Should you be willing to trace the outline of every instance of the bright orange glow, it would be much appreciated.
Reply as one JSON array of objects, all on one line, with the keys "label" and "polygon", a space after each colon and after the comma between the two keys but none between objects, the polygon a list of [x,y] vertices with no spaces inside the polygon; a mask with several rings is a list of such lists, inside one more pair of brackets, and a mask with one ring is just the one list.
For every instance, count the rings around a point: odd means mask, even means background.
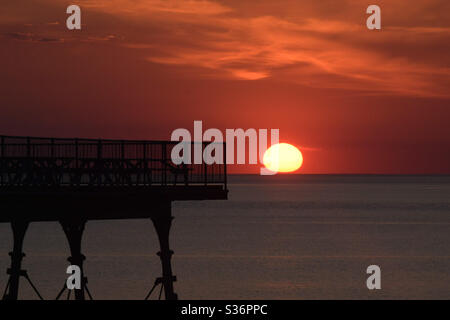
[{"label": "bright orange glow", "polygon": [[299,149],[294,146],[290,144],[284,143],[272,145],[265,153],[263,159],[264,164],[267,169],[276,172],[292,172],[297,170],[301,167],[303,162],[303,158],[302,154]]}]

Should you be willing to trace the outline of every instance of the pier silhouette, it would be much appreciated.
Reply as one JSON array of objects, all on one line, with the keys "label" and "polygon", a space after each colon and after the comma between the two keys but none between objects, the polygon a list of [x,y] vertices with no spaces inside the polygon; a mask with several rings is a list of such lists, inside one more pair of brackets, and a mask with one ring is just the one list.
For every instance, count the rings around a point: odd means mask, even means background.
[{"label": "pier silhouette", "polygon": [[[167,300],[177,299],[173,284],[176,279],[172,272],[171,261],[172,253],[169,244],[169,236],[172,220],[171,207],[172,201],[195,200],[212,200],[227,199],[226,149],[223,145],[223,164],[174,164],[171,158],[172,148],[178,143],[169,141],[154,141],[44,138],[0,136],[0,223],[11,223],[13,235],[13,249],[11,253],[11,266],[7,271],[9,278],[2,298],[8,300],[17,300],[19,293],[19,281],[22,276],[26,279],[41,299],[39,292],[26,271],[22,269],[23,249],[23,242],[29,224],[33,222],[56,221],[60,223],[68,241],[70,249],[69,263],[81,268],[81,288],[74,290],[75,299],[84,300],[87,294],[92,298],[87,286],[87,278],[82,271],[85,257],[82,253],[82,237],[85,225],[90,220],[151,218],[158,236],[160,247],[159,255],[162,267],[162,276],[157,278],[146,299],[159,284],[161,298],[162,290]],[[202,142],[202,151],[211,142]],[[56,298],[61,296],[66,287],[64,286]]]}]

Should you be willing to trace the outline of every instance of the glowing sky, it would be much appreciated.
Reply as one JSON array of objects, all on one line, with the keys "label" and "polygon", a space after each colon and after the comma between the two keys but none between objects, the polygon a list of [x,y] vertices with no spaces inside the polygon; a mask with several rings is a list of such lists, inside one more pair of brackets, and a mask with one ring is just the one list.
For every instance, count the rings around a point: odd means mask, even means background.
[{"label": "glowing sky", "polygon": [[[0,8],[0,130],[1,134],[153,139],[169,139],[172,130],[182,127],[193,130],[193,120],[202,120],[205,127],[228,128],[280,128],[280,139],[300,147],[304,156],[303,173],[450,173],[450,2],[446,0],[401,0],[391,1],[323,0],[319,1],[281,0],[240,1],[178,0],[74,0],[82,9],[82,31],[70,31],[65,28],[67,2],[56,0],[25,0],[21,1],[2,1]],[[365,8],[376,3],[382,8],[382,31],[368,31],[365,26]],[[255,173],[259,168],[234,168]]]}]

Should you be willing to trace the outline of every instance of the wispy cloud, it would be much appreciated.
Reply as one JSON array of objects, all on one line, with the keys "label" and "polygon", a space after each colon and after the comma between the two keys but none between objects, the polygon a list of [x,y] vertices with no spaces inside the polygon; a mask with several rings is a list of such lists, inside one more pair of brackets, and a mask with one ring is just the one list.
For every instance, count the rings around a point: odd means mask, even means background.
[{"label": "wispy cloud", "polygon": [[[339,2],[349,15],[360,19],[350,19],[345,15],[340,15],[335,2],[313,3],[299,3],[295,1],[286,1],[283,13],[272,11],[267,0],[245,6],[240,1],[184,0],[78,0],[82,10],[104,14],[126,21],[126,27],[119,30],[114,24],[102,26],[103,34],[96,31],[77,37],[60,37],[49,31],[49,37],[26,33],[9,34],[13,39],[39,42],[71,40],[97,42],[114,41],[119,45],[142,52],[143,57],[151,63],[202,68],[201,76],[252,81],[266,79],[291,82],[318,88],[335,88],[368,92],[375,94],[398,94],[412,96],[450,97],[450,57],[441,53],[450,50],[450,27],[440,15],[439,11],[449,6],[445,0],[431,0],[436,12],[428,13],[428,18],[419,15],[421,9],[429,11],[430,1],[417,0],[414,7],[390,3],[390,9],[383,17],[382,31],[370,31],[365,28],[364,11],[354,12],[365,8],[358,2],[351,0]],[[55,0],[41,0],[53,4]],[[329,11],[324,11],[325,6],[331,6]]]},{"label": "wispy cloud", "polygon": [[204,0],[172,0],[168,1],[164,0],[135,0],[131,1],[123,0],[110,0],[106,1],[98,0],[79,0],[80,5],[85,8],[98,9],[108,13],[114,14],[138,16],[148,16],[148,14],[161,13],[189,14],[200,15],[213,15],[220,14],[231,11],[231,9],[214,1]]},{"label": "wispy cloud", "polygon": [[28,32],[12,32],[10,33],[6,33],[3,35],[7,38],[10,38],[15,40],[33,42],[55,42],[57,43],[64,42],[64,38],[58,38],[43,36],[34,33]]},{"label": "wispy cloud", "polygon": [[[393,57],[386,46],[381,43],[379,48],[375,48],[375,43],[381,42],[379,35],[375,35],[374,44],[365,45],[365,37],[370,37],[369,33],[363,26],[338,21],[316,20],[309,19],[302,23],[294,23],[270,16],[251,18],[242,18],[216,17],[209,23],[213,26],[222,28],[213,32],[204,25],[206,21],[201,22],[206,32],[199,32],[189,44],[178,45],[179,36],[175,33],[166,35],[172,40],[158,48],[160,53],[153,53],[146,58],[153,63],[196,66],[211,70],[216,76],[247,80],[256,80],[271,77],[318,87],[324,87],[423,96],[448,96],[448,91],[445,82],[436,83],[434,77],[439,76],[448,79],[450,75],[450,69],[442,65],[411,59],[406,51]],[[449,37],[446,28],[427,28],[416,30],[401,30],[397,28],[387,29],[383,33],[383,39],[405,44],[405,50],[412,48],[410,40],[403,38],[406,32],[423,32],[438,35],[444,40]],[[337,33],[340,38],[353,36],[353,42],[339,42],[335,37]],[[153,48],[159,44],[152,43]],[[357,31],[359,36],[353,35]]]}]

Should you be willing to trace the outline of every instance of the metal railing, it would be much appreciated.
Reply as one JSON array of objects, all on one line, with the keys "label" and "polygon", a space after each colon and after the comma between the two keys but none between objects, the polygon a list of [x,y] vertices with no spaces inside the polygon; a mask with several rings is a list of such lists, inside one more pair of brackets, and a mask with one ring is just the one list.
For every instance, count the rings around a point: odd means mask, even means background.
[{"label": "metal railing", "polygon": [[[151,141],[76,139],[0,136],[0,186],[142,186],[197,185],[223,185],[225,189],[227,181],[225,160],[226,156],[226,150],[225,143],[221,143],[223,159],[222,163],[206,164],[174,164],[171,158],[172,148],[179,142],[165,141]],[[202,152],[207,145],[214,142],[202,142]],[[189,147],[194,150],[194,142]]]}]

